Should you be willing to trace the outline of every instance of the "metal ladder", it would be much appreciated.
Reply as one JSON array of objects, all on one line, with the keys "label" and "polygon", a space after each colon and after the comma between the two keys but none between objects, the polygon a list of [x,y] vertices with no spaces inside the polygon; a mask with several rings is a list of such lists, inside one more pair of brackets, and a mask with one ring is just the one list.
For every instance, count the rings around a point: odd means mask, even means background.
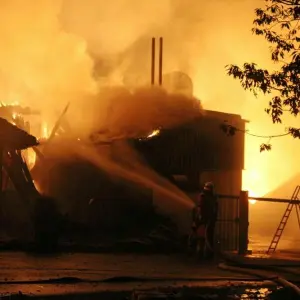
[{"label": "metal ladder", "polygon": [[300,218],[299,214],[300,212],[300,208],[299,203],[294,203],[295,200],[299,200],[298,195],[300,191],[300,186],[298,185],[295,189],[281,220],[277,229],[274,235],[270,245],[268,249],[267,254],[271,254],[274,253],[277,247],[288,220],[295,204],[296,207],[296,211],[299,228],[300,228]]}]

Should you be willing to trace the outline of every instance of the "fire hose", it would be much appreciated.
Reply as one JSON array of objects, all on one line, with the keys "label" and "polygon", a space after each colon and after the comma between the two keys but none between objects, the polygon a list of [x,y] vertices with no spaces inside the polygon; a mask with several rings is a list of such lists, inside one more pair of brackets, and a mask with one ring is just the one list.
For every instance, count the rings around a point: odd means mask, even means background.
[{"label": "fire hose", "polygon": [[[245,263],[245,260],[241,259],[235,259],[232,257],[228,257],[225,252],[220,251],[216,252],[214,248],[210,243],[208,236],[208,231],[210,224],[207,224],[205,231],[205,245],[212,253],[217,254],[225,261],[225,263],[221,263],[217,266],[221,269],[225,270],[244,274],[257,277],[261,279],[266,279],[282,286],[289,288],[294,291],[296,295],[300,298],[300,288],[296,285],[289,281],[277,275],[266,276],[266,271],[269,271],[269,267],[278,267],[278,265],[271,265],[267,266],[258,264]],[[254,270],[254,268],[260,268],[260,270]],[[230,265],[230,263],[234,263],[234,265]],[[295,274],[300,275],[299,272]]]},{"label": "fire hose", "polygon": [[292,289],[299,298],[300,298],[300,290],[298,286],[283,278],[277,275],[267,276],[266,276],[265,272],[259,270],[255,270],[255,272],[251,267],[249,264],[245,269],[245,265],[239,263],[239,266],[232,266],[225,263],[221,263],[217,266],[221,269],[229,271],[236,272],[253,276],[263,279],[266,279],[282,286],[285,287]]}]

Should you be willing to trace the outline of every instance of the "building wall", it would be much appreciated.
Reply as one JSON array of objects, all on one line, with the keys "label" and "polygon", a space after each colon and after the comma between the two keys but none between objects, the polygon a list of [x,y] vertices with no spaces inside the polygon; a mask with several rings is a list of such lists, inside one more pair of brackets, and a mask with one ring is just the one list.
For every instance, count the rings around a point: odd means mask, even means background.
[{"label": "building wall", "polygon": [[[207,181],[213,181],[217,194],[234,195],[239,195],[242,188],[242,173],[244,166],[244,138],[245,122],[240,116],[210,111],[206,111],[204,116],[184,126],[165,132],[151,140],[145,142],[137,147],[144,155],[150,164],[157,172],[173,181],[173,183],[185,191],[192,200],[195,200],[200,187]],[[223,198],[219,200],[219,219],[216,236],[220,242],[223,250],[237,250],[238,244],[238,199],[225,199]],[[240,130],[234,136],[227,136],[221,129],[221,124],[226,120],[231,125],[236,127]],[[183,210],[182,215],[185,220],[185,228],[189,228],[191,215]],[[174,177],[181,178],[176,180]],[[181,179],[185,177],[185,181]]]},{"label": "building wall", "polygon": [[241,189],[242,171],[244,167],[244,132],[238,132],[233,136],[227,136],[220,128],[224,120],[237,127],[243,131],[245,127],[245,122],[240,116],[210,111],[206,111],[205,115],[190,123],[175,129],[162,131],[160,135],[146,141],[137,143],[136,147],[144,156],[153,168],[165,176],[178,175],[185,175],[198,186],[200,178],[200,173],[207,174],[201,176],[214,177],[218,181],[221,189],[223,190],[224,181],[230,181],[226,186],[232,186],[234,181],[235,190],[239,191]]}]

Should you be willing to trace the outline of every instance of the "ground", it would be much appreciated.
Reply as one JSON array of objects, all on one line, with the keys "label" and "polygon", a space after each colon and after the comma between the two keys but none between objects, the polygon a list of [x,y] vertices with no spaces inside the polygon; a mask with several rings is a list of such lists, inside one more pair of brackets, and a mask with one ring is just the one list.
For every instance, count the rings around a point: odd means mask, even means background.
[{"label": "ground", "polygon": [[[71,293],[85,293],[109,291],[127,291],[147,289],[152,289],[156,287],[197,286],[211,286],[232,285],[237,279],[239,284],[250,281],[246,284],[256,284],[256,280],[251,276],[221,270],[214,264],[197,263],[194,258],[183,255],[158,255],[126,254],[92,254],[82,253],[47,256],[39,256],[18,252],[1,252],[0,257],[0,295],[19,293],[35,295],[49,295]],[[49,279],[58,279],[57,283],[49,280]],[[104,280],[109,278],[114,280]],[[94,282],[86,282],[89,280]]]}]

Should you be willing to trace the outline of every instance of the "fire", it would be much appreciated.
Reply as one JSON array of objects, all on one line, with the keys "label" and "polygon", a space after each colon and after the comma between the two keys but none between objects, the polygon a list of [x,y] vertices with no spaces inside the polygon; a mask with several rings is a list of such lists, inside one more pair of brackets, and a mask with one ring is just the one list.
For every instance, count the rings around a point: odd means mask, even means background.
[{"label": "fire", "polygon": [[159,135],[160,131],[159,129],[155,129],[157,130],[154,130],[146,137],[149,138]]},{"label": "fire", "polygon": [[26,161],[30,170],[31,169],[34,167],[36,160],[36,154],[34,150],[30,148],[25,151],[27,151],[26,160]]},{"label": "fire", "polygon": [[[262,197],[268,192],[266,184],[263,180],[260,172],[254,169],[249,169],[251,170],[244,170],[243,173],[243,190],[247,190],[250,197]],[[254,204],[258,201],[255,200],[249,200],[249,203]]]},{"label": "fire", "polygon": [[17,101],[14,101],[9,103],[3,102],[1,100],[1,106],[18,106],[21,104]]},{"label": "fire", "polygon": [[48,124],[45,122],[43,122],[42,125],[42,138],[47,138],[49,137],[49,133]]},{"label": "fire", "polygon": [[[251,197],[258,197],[256,194],[251,191],[248,191],[248,196]],[[256,204],[257,201],[252,199],[250,199],[249,202],[251,204]]]}]

